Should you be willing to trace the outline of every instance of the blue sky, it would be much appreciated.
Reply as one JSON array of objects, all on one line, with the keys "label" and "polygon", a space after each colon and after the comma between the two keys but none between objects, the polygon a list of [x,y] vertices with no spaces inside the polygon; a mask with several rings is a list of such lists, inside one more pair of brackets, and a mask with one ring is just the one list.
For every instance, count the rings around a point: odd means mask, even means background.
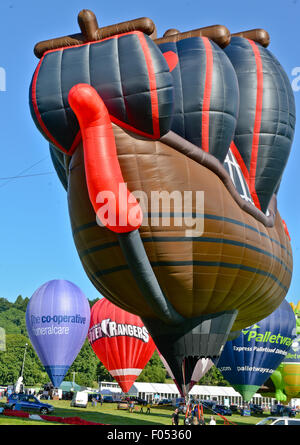
[{"label": "blue sky", "polygon": [[[39,175],[9,181],[0,179],[0,253],[0,296],[14,301],[19,294],[30,297],[41,284],[55,278],[67,279],[77,284],[90,299],[100,296],[87,277],[78,258],[71,233],[65,192],[56,176],[49,156],[47,143],[37,130],[31,118],[28,103],[28,93],[30,82],[38,61],[33,53],[33,47],[38,41],[78,32],[77,15],[82,8],[91,9],[96,13],[100,27],[148,15],[155,23],[160,37],[167,28],[177,28],[183,31],[219,23],[225,25],[233,32],[254,28],[264,28],[270,33],[271,39],[270,49],[281,63],[292,81],[292,70],[300,65],[299,35],[300,0],[212,0],[208,1],[194,0],[154,0],[147,2],[134,0],[120,1],[72,0],[43,2],[39,0],[0,0],[0,66],[6,72],[6,91],[0,91],[0,178],[7,178],[21,173]],[[299,133],[297,123],[294,143],[278,196],[278,205],[281,216],[286,222],[291,236],[294,256],[294,273],[287,301],[297,302],[300,298],[300,233],[299,229],[300,203],[298,197],[300,182],[300,154],[298,149]],[[295,92],[296,108],[300,109],[300,92]]]}]

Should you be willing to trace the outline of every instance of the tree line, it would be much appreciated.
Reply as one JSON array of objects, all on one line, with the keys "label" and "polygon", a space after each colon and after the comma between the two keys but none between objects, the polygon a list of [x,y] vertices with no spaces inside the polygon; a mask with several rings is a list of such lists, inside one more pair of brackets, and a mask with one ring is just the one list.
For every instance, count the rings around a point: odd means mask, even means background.
[{"label": "tree line", "polygon": [[[4,329],[6,334],[6,349],[0,352],[0,385],[14,384],[17,380],[21,373],[24,354],[26,343],[27,345],[23,376],[25,386],[30,387],[41,386],[49,382],[49,378],[34,349],[29,339],[26,326],[25,315],[29,298],[23,298],[20,294],[13,303],[4,298],[0,298],[0,327]],[[67,373],[65,380],[72,381],[74,373],[76,383],[83,386],[97,387],[99,381],[114,381],[114,380],[95,354],[87,339],[80,352]],[[159,357],[156,350],[152,357],[136,381],[144,382],[164,383],[170,379]],[[229,384],[215,366],[200,380],[199,384],[206,385],[211,385],[228,386]],[[89,300],[90,307],[94,306],[97,300]]]}]

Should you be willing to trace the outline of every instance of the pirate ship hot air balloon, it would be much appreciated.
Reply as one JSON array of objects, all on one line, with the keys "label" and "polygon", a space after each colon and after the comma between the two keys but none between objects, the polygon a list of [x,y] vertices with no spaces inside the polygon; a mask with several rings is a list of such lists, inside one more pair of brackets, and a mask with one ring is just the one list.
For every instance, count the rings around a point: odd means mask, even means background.
[{"label": "pirate ship hot air balloon", "polygon": [[268,34],[262,30],[241,33],[232,38],[226,27],[218,25],[183,33],[172,29],[157,40],[155,26],[150,19],[145,18],[100,28],[92,11],[83,10],[78,17],[81,33],[36,44],[35,53],[40,59],[29,90],[32,116],[38,128],[50,143],[53,163],[68,194],[69,211],[74,240],[85,271],[97,289],[109,300],[123,309],[140,316],[171,369],[178,384],[186,388],[199,357],[217,359],[229,334],[240,330],[267,316],[279,306],[288,291],[292,273],[292,253],[289,239],[276,206],[276,193],[291,146],[295,122],[294,98],[286,75],[273,55],[267,50]]}]

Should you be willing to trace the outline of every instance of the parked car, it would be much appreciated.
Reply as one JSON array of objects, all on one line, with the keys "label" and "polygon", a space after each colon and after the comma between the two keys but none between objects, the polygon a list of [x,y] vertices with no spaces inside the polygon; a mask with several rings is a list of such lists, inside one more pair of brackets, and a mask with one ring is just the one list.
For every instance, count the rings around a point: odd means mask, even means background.
[{"label": "parked car", "polygon": [[213,411],[224,416],[231,416],[232,414],[232,412],[230,408],[224,405],[216,405],[212,407]]},{"label": "parked car", "polygon": [[7,399],[5,406],[10,409],[15,409],[17,408],[21,410],[28,411],[37,411],[44,415],[50,413],[54,411],[54,407],[52,405],[40,402],[35,396],[17,393],[12,393]]},{"label": "parked car", "polygon": [[235,413],[237,413],[239,409],[239,406],[235,404],[231,404],[230,407],[231,411]]},{"label": "parked car", "polygon": [[139,397],[137,397],[136,400],[139,405],[144,405],[145,407],[148,403],[147,400],[143,399]]},{"label": "parked car", "polygon": [[128,410],[129,406],[129,403],[125,400],[118,402],[117,407],[117,409],[122,410]]},{"label": "parked car", "polygon": [[178,407],[181,404],[185,404],[185,398],[181,397],[179,398],[173,399],[172,403],[174,407]]},{"label": "parked car", "polygon": [[252,415],[252,413],[255,414],[263,414],[263,409],[260,405],[256,404],[250,404],[250,410]]},{"label": "parked car", "polygon": [[285,417],[268,417],[262,420],[255,425],[299,425],[300,427],[300,419],[292,419],[289,417]]},{"label": "parked car", "polygon": [[203,412],[206,414],[212,414],[215,406],[217,405],[217,402],[213,400],[201,400],[200,403],[203,407]]},{"label": "parked car", "polygon": [[288,406],[278,404],[273,406],[272,405],[270,412],[271,416],[282,416],[295,417],[297,412],[296,410]]},{"label": "parked car", "polygon": [[172,400],[170,399],[163,399],[159,401],[158,404],[159,405],[168,405],[172,403]]},{"label": "parked car", "polygon": [[114,400],[112,396],[108,395],[104,395],[103,398],[103,403],[114,403]]}]

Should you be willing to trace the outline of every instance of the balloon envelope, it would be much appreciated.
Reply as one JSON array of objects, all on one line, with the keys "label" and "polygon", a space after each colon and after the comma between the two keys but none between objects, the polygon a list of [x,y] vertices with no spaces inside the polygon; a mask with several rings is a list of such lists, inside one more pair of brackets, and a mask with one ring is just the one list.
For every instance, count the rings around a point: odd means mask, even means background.
[{"label": "balloon envelope", "polygon": [[166,360],[158,350],[158,352],[161,360],[165,368],[170,376],[174,381],[182,397],[185,397],[196,383],[209,371],[214,364],[212,360],[203,358],[198,360],[192,374],[190,381],[184,384],[180,385],[177,381],[172,372],[171,369]]},{"label": "balloon envelope", "polygon": [[88,334],[89,341],[96,355],[106,368],[119,384],[123,392],[128,392],[132,385],[143,369],[153,354],[155,349],[155,345],[146,328],[139,317],[123,310],[114,305],[107,300],[103,298],[94,305],[91,310],[90,328]]},{"label": "balloon envelope", "polygon": [[295,103],[293,91],[288,77],[279,62],[269,50],[249,39],[232,35],[230,44],[224,50],[236,71],[239,87],[239,96],[240,100],[239,113],[234,139],[231,145],[231,149],[238,160],[249,186],[253,200],[256,206],[266,212],[272,195],[278,190],[282,175],[288,159],[293,139],[295,127]]},{"label": "balloon envelope", "polygon": [[87,299],[80,289],[74,284],[65,280],[52,280],[42,285],[32,296],[28,304],[26,314],[26,324],[29,337],[33,346],[52,382],[55,387],[59,387],[66,373],[78,354],[86,338],[88,330],[90,318],[90,307]]},{"label": "balloon envelope", "polygon": [[232,341],[227,342],[221,355],[217,366],[223,375],[242,396],[245,401],[249,401],[253,395],[274,371],[283,360],[290,348],[296,332],[295,316],[291,307],[285,299],[282,304],[271,315],[252,326],[242,331],[241,335]]},{"label": "balloon envelope", "polygon": [[[265,210],[279,182],[290,148],[294,126],[294,111],[292,91],[287,78],[270,55],[247,39],[242,39],[240,57],[235,58],[246,66],[234,66],[233,53],[227,54],[207,37],[193,31],[156,40],[146,37],[140,30],[121,33],[119,26],[111,26],[109,36],[97,42],[82,34],[80,40],[61,39],[41,44],[45,51],[32,80],[30,98],[32,116],[38,128],[51,143],[55,168],[68,192],[69,209],[75,243],[84,268],[99,292],[115,304],[140,316],[180,386],[190,381],[196,364],[201,357],[218,358],[230,331],[238,331],[267,316],[282,302],[288,290],[292,274],[292,258],[291,247],[273,198],[267,217],[259,209]],[[122,183],[130,184],[130,190],[141,190],[149,204],[157,191],[173,197],[173,192],[184,197],[187,190],[192,192],[188,214],[197,216],[201,227],[187,235],[186,221],[178,225],[177,215],[182,214],[182,207],[167,199],[157,210],[145,211],[144,228],[133,230],[125,225],[124,233],[101,227],[95,221],[95,195]],[[80,18],[81,28],[90,29],[91,11],[81,11]],[[231,172],[233,163],[238,167],[231,177],[221,163],[226,159],[227,169]],[[205,194],[204,203],[197,203],[198,190]],[[108,212],[115,216],[113,198],[108,205]],[[132,30],[132,23],[122,24],[123,29]],[[62,160],[63,153],[71,156],[70,162]],[[241,46],[232,44],[232,51],[236,52]],[[234,178],[238,175],[240,179],[236,189]],[[235,145],[228,151],[234,137]],[[244,200],[254,202],[257,208]],[[166,223],[167,214],[172,218]]]},{"label": "balloon envelope", "polygon": [[299,397],[300,391],[300,316],[300,302],[298,302],[296,307],[292,302],[291,306],[295,312],[297,337],[294,340],[288,353],[276,371],[272,374],[268,383],[273,383],[276,399],[285,402],[293,398]]}]

